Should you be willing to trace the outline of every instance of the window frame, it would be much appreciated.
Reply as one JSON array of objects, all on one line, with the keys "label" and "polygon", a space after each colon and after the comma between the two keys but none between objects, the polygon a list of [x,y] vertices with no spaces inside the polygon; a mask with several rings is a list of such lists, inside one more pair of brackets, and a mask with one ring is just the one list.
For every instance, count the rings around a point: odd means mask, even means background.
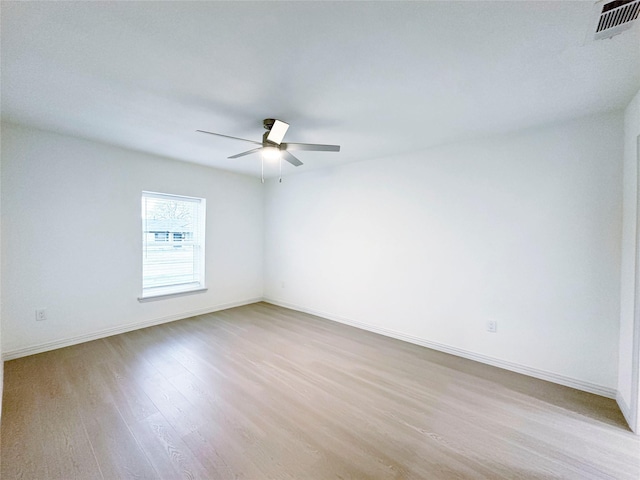
[{"label": "window frame", "polygon": [[[141,256],[141,279],[142,293],[137,299],[141,302],[156,300],[169,297],[193,294],[207,291],[205,280],[206,276],[205,248],[206,234],[206,198],[147,191],[142,191],[141,198],[141,230],[142,235]],[[198,272],[198,277],[195,281],[156,286],[145,286],[145,257],[150,242],[148,236],[154,235],[153,243],[162,243],[172,247],[176,244],[180,247],[186,244],[193,247],[193,255],[194,267]],[[194,231],[186,240],[187,235],[182,232],[183,239],[174,243],[174,231],[167,232],[167,240],[158,242],[155,232],[148,230],[145,209],[147,199],[157,199],[169,201],[177,201],[190,202],[197,205],[196,212],[197,218],[193,219]]]}]

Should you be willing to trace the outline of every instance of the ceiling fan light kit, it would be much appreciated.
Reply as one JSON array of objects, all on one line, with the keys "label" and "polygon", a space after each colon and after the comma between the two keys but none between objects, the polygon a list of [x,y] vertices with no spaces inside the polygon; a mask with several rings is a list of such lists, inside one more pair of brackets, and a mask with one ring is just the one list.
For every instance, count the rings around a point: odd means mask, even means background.
[{"label": "ceiling fan light kit", "polygon": [[281,154],[279,149],[275,147],[263,147],[262,149],[262,153],[263,157],[267,160],[276,160],[281,159]]},{"label": "ceiling fan light kit", "polygon": [[261,146],[244,152],[230,156],[229,159],[235,159],[240,157],[257,153],[261,153],[261,161],[262,181],[264,184],[264,160],[280,160],[280,176],[279,181],[282,182],[282,161],[283,159],[294,166],[299,166],[304,164],[288,151],[310,151],[340,152],[340,145],[334,145],[313,144],[293,143],[281,143],[289,128],[289,124],[277,119],[268,118],[263,120],[263,126],[268,131],[263,134],[262,142],[255,141],[212,132],[201,130],[195,130],[198,132],[252,143]]}]

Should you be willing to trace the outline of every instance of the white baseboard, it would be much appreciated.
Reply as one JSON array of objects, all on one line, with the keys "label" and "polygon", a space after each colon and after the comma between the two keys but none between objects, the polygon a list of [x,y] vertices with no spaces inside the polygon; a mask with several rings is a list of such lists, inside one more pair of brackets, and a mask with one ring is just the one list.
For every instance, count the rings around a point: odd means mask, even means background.
[{"label": "white baseboard", "polygon": [[630,406],[626,402],[619,392],[618,392],[615,398],[618,405],[627,423],[630,427],[632,431],[637,434],[635,427],[635,420],[632,415]]},{"label": "white baseboard", "polygon": [[86,334],[39,344],[3,352],[2,360],[10,360],[69,346],[115,335],[152,326],[227,309],[250,304],[262,301],[262,297],[254,298],[221,304],[205,308],[181,313],[139,322],[135,322]]},{"label": "white baseboard", "polygon": [[330,320],[404,341],[472,360],[554,383],[566,386],[616,400],[617,390],[550,372],[476,353],[448,345],[435,342],[392,330],[367,324],[336,315],[314,309],[308,308],[271,298],[263,298],[264,302],[321,317]]},{"label": "white baseboard", "polygon": [[629,423],[630,417],[630,409],[614,389],[515,363],[495,358],[417,337],[393,330],[375,326],[318,310],[304,307],[279,300],[266,298],[254,298],[212,306],[202,309],[190,311],[140,322],[136,322],[82,335],[3,352],[2,360],[5,361],[86,342],[152,326],[258,302],[263,301],[271,304],[314,315],[333,321],[401,340],[429,348],[537,378],[616,400],[625,418]]}]

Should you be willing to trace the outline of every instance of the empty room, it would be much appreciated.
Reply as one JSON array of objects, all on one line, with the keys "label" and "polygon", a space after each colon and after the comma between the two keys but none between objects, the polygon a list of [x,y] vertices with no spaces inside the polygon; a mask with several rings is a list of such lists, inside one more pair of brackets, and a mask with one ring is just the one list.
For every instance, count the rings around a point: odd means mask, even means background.
[{"label": "empty room", "polygon": [[423,2],[241,1],[1,1],[0,6],[0,398],[0,472],[2,479],[631,479],[640,479],[640,160],[640,0],[590,1],[427,1]]}]

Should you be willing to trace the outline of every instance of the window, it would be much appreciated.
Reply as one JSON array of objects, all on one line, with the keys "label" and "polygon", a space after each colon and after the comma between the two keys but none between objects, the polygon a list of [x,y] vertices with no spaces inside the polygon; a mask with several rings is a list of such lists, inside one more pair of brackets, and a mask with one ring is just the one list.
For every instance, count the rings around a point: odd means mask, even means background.
[{"label": "window", "polygon": [[205,199],[150,192],[142,192],[143,271],[142,280],[142,295],[139,300],[162,296],[196,291],[205,289],[204,253],[205,212],[206,204]]}]

